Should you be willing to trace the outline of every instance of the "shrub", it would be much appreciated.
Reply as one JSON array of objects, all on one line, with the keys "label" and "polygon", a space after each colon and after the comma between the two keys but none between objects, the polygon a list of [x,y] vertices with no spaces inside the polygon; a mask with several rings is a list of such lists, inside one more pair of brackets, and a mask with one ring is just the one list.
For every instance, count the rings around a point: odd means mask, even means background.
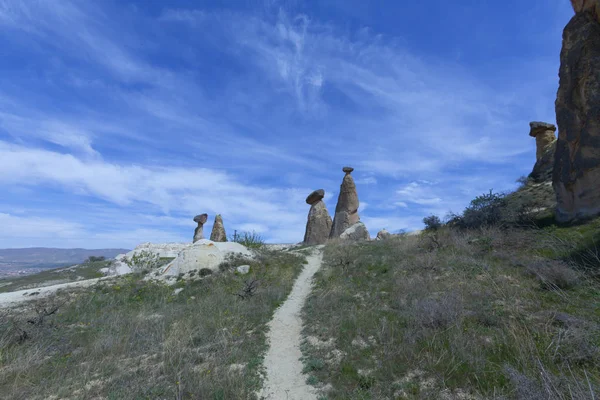
[{"label": "shrub", "polygon": [[562,290],[570,289],[576,286],[579,281],[579,274],[564,263],[559,261],[541,262],[536,262],[527,267],[527,271],[538,279],[542,288],[549,290],[561,289]]},{"label": "shrub", "polygon": [[414,313],[417,324],[427,328],[440,329],[444,329],[455,323],[462,316],[462,304],[459,297],[455,294],[447,294],[438,299],[430,298],[422,299],[416,302],[414,306]]},{"label": "shrub", "polygon": [[89,263],[100,262],[104,261],[107,259],[103,256],[90,256],[85,262],[85,263]]},{"label": "shrub", "polygon": [[464,225],[468,228],[477,228],[485,226],[493,226],[497,225],[502,221],[503,211],[506,205],[505,195],[501,194],[495,193],[490,189],[489,193],[478,196],[470,202],[470,204],[464,211],[462,219]]},{"label": "shrub", "polygon": [[532,179],[527,176],[520,176],[515,182],[519,184],[519,189],[525,188],[531,181],[531,180]]},{"label": "shrub", "polygon": [[264,246],[265,242],[261,235],[254,231],[250,232],[241,232],[230,238],[230,240],[241,244],[248,248],[253,249],[258,249]]},{"label": "shrub", "polygon": [[442,225],[442,223],[439,217],[435,215],[431,215],[424,218],[423,217],[423,222],[425,226],[425,230],[430,231],[435,231],[439,229]]},{"label": "shrub", "polygon": [[137,273],[141,273],[150,271],[157,268],[161,265],[161,261],[159,255],[146,250],[135,253],[130,259],[126,259],[125,261],[132,271]]}]

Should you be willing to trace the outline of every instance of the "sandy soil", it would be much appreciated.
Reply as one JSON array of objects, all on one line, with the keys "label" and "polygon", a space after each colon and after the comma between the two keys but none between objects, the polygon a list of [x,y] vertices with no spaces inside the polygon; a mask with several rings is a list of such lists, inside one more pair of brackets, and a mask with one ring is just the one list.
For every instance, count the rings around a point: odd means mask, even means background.
[{"label": "sandy soil", "polygon": [[28,289],[5,293],[0,293],[0,308],[4,308],[11,307],[23,302],[46,297],[60,289],[76,287],[89,287],[101,280],[107,279],[107,277],[99,278],[65,283],[43,287]]},{"label": "sandy soil", "polygon": [[269,324],[269,331],[268,338],[270,346],[264,361],[266,376],[264,388],[259,392],[259,398],[271,400],[306,400],[317,399],[316,390],[312,387],[306,384],[307,375],[302,374],[303,365],[300,359],[302,355],[300,350],[302,321],[300,315],[301,310],[311,290],[313,276],[321,266],[322,256],[321,248],[314,250],[311,256],[307,257],[308,263],[296,281],[289,296],[282,306],[275,313],[273,319]]}]

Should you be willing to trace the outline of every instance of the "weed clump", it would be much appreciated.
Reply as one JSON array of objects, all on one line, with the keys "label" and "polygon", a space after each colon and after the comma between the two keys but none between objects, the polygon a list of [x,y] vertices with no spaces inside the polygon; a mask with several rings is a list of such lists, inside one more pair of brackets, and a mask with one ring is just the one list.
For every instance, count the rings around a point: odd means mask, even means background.
[{"label": "weed clump", "polygon": [[542,288],[548,290],[565,290],[572,289],[578,285],[580,281],[580,274],[561,261],[549,260],[537,260],[527,266],[527,272],[536,278],[539,282]]}]

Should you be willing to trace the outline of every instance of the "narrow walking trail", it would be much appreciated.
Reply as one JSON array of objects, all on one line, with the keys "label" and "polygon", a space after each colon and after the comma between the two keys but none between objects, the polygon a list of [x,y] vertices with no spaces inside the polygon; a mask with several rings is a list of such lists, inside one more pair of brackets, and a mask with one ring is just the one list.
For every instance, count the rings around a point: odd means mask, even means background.
[{"label": "narrow walking trail", "polygon": [[312,253],[307,259],[308,263],[297,279],[289,296],[282,306],[278,308],[269,324],[268,342],[270,346],[264,361],[266,376],[264,387],[259,393],[259,398],[270,400],[317,400],[316,390],[305,382],[307,377],[302,374],[303,365],[300,359],[302,355],[300,349],[302,323],[300,312],[311,290],[313,276],[321,266],[322,258],[321,248],[315,248]]}]

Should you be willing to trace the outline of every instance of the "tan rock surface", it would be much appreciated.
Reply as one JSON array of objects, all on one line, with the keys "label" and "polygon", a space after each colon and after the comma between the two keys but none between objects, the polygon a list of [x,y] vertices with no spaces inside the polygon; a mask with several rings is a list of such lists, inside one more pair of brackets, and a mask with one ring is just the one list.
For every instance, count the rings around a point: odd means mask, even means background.
[{"label": "tan rock surface", "polygon": [[536,139],[536,162],[532,171],[528,178],[532,179],[535,183],[550,182],[552,179],[552,174],[554,166],[554,160],[556,145],[556,138],[555,134],[557,127],[552,124],[541,122],[530,122],[530,135]]},{"label": "tan rock surface", "polygon": [[343,170],[346,174],[341,185],[331,231],[330,238],[338,238],[347,229],[356,223],[360,220],[358,213],[359,201],[354,180],[351,175],[353,168],[349,167],[344,167]]},{"label": "tan rock surface", "polygon": [[200,240],[204,239],[203,231],[203,227],[204,223],[206,223],[208,216],[206,213],[205,214],[201,214],[194,217],[193,221],[197,222],[198,225],[195,230],[194,234],[193,243],[194,243]]},{"label": "tan rock surface", "polygon": [[576,13],[587,12],[591,13],[595,18],[597,20],[600,22],[600,0],[571,0],[573,8]]},{"label": "tan rock surface", "polygon": [[556,111],[559,134],[556,149],[553,177],[553,185],[557,198],[557,221],[567,221],[600,213],[600,61],[600,23],[592,10],[591,3],[575,1],[574,8],[579,11],[564,28],[559,75],[560,80],[556,103]]},{"label": "tan rock surface", "polygon": [[325,204],[322,200],[318,200],[316,203],[312,203],[309,213],[303,243],[307,245],[313,245],[324,244],[327,240],[331,231],[332,221]]},{"label": "tan rock surface", "polygon": [[216,215],[211,234],[210,239],[211,241],[216,242],[226,242],[227,240],[226,233],[223,222],[222,216],[219,214],[217,215]]}]

